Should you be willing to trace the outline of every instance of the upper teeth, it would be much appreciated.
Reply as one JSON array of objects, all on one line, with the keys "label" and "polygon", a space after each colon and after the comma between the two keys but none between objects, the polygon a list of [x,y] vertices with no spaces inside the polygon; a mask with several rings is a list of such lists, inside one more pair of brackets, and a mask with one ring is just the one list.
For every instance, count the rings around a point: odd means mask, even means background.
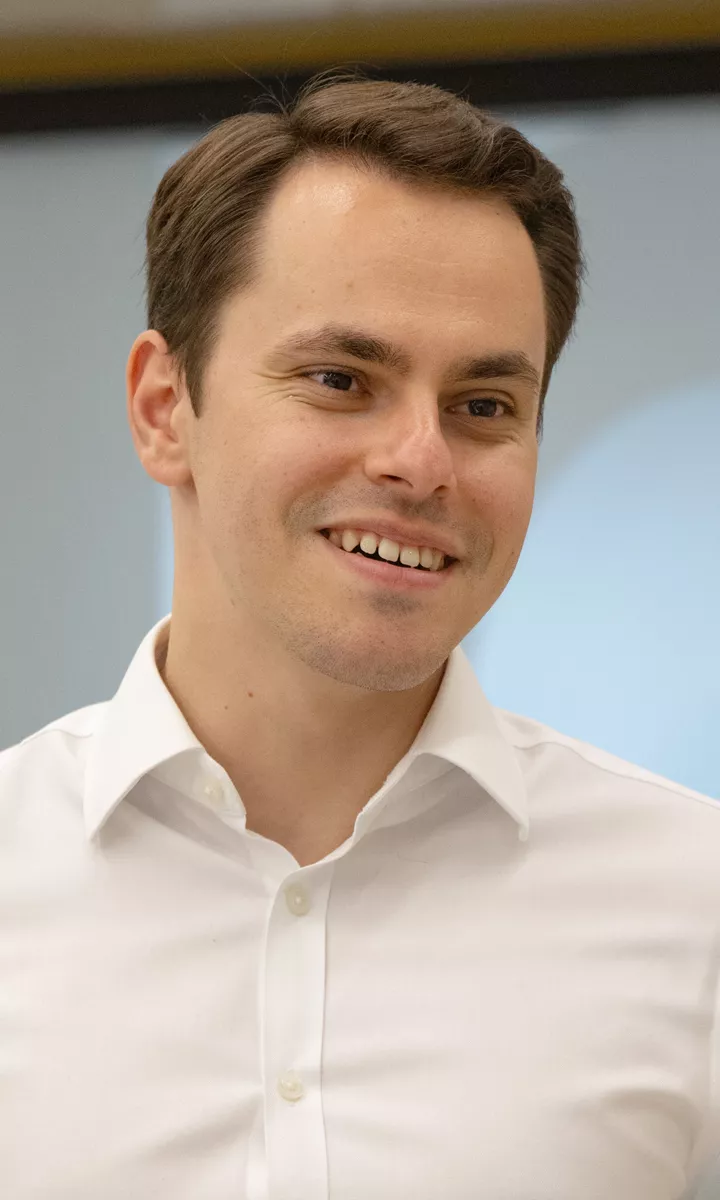
[{"label": "upper teeth", "polygon": [[381,558],[389,562],[398,562],[409,567],[421,566],[430,570],[437,571],[443,567],[445,559],[443,552],[429,547],[402,545],[390,539],[368,532],[351,529],[340,530],[334,529],[329,531],[329,540],[335,545],[349,552],[353,551],[359,546],[364,553],[371,555],[377,552]]}]

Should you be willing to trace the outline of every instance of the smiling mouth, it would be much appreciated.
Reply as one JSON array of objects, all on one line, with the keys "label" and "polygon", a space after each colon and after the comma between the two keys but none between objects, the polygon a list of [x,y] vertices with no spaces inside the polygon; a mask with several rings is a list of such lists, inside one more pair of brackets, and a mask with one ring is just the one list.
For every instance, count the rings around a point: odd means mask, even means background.
[{"label": "smiling mouth", "polygon": [[[430,551],[428,547],[421,550],[412,547],[403,548],[387,539],[380,539],[371,535],[368,541],[363,537],[360,543],[353,545],[354,537],[344,544],[342,537],[337,530],[322,529],[319,533],[344,553],[359,555],[364,558],[404,570],[413,570],[425,573],[438,573],[446,570],[458,560],[439,551]],[[401,562],[402,549],[416,552],[406,556],[411,561]],[[417,556],[421,556],[421,561],[414,561]],[[428,548],[428,554],[422,553]]]}]

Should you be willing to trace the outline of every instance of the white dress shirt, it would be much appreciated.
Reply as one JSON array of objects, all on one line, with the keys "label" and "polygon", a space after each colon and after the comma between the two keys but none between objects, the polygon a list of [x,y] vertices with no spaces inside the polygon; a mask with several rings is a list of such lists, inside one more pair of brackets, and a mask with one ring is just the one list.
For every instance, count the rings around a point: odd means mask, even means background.
[{"label": "white dress shirt", "polygon": [[715,1027],[720,961],[720,804],[530,721],[490,707],[461,648],[453,651],[438,696],[413,746],[358,816],[352,837],[318,863],[301,868],[286,848],[246,830],[243,802],[226,773],[202,748],[162,681],[155,654],[170,627],[168,615],[145,636],[114,699],[67,714],[0,755],[0,1194],[10,1200],[599,1200],[677,1200],[699,1181],[720,1150],[720,1110]]}]

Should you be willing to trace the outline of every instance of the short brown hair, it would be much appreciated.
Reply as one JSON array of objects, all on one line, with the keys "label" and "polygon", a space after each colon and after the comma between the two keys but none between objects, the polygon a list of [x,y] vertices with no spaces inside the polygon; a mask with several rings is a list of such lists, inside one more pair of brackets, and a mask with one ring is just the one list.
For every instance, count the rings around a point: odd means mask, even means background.
[{"label": "short brown hair", "polygon": [[203,373],[213,342],[222,305],[234,291],[250,285],[259,264],[259,226],[267,204],[290,165],[313,156],[341,156],[397,179],[500,197],[513,208],[533,242],[544,284],[548,334],[542,401],[554,366],[572,330],[579,302],[583,263],[573,200],[560,170],[515,129],[438,86],[322,75],[312,79],[289,106],[275,100],[278,111],[241,113],[221,122],[168,169],[158,186],[147,222],[147,293],[149,325],[163,334],[185,379],[196,416],[200,414]]}]

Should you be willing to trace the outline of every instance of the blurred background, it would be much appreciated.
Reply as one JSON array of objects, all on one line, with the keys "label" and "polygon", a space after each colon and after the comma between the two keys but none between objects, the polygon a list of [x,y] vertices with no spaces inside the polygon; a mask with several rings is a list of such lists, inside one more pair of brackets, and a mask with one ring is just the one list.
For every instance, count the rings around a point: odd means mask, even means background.
[{"label": "blurred background", "polygon": [[513,122],[561,166],[576,197],[590,273],[575,338],[560,361],[548,397],[535,514],[517,573],[496,607],[465,642],[476,670],[493,703],[531,716],[715,797],[720,797],[720,305],[720,207],[720,4],[715,0],[478,0],[123,0],[2,0],[0,11],[0,661],[0,747],[10,745],[67,711],[111,697],[149,626],[170,611],[173,563],[168,495],[145,475],[134,453],[125,413],[124,366],[132,340],[143,327],[143,219],[164,169],[215,121],[257,103],[267,89],[287,98],[312,72],[327,66],[359,66],[366,75],[440,83]]}]

